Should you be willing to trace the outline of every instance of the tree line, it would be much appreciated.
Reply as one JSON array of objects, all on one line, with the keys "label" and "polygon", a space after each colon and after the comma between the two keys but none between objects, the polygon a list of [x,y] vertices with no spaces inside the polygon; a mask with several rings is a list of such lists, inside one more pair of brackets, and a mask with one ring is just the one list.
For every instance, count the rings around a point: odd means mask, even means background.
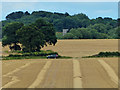
[{"label": "tree line", "polygon": [[[120,35],[117,33],[120,33],[120,28],[117,27],[113,29],[109,26],[107,26],[103,24],[97,24],[93,25],[88,26],[90,27],[84,28],[75,28],[77,29],[74,28],[70,29],[70,30],[66,35],[62,36],[62,34],[57,36],[59,37],[57,38],[64,39],[114,39],[112,38],[117,39],[119,39],[120,37]],[[110,28],[112,29],[109,29]]]},{"label": "tree line", "polygon": [[[90,19],[86,14],[80,13],[72,15],[66,12],[64,13],[53,12],[41,11],[34,11],[31,13],[30,14],[27,10],[26,12],[19,11],[17,12],[13,12],[9,14],[6,16],[6,20],[2,21],[2,25],[3,27],[7,24],[15,21],[23,23],[24,25],[28,25],[33,23],[34,22],[39,18],[41,18],[49,22],[49,23],[53,23],[54,29],[55,27],[56,32],[62,32],[63,29],[69,29],[68,33],[64,36],[60,35],[57,34],[58,39],[65,38],[65,39],[68,38],[84,39],[86,38],[90,39],[109,38],[118,38],[118,36],[116,32],[118,32],[118,20],[113,19],[109,17],[104,17],[106,18],[99,17],[95,19]],[[79,34],[75,34],[77,32],[79,32]],[[74,33],[73,32],[74,30]]]}]

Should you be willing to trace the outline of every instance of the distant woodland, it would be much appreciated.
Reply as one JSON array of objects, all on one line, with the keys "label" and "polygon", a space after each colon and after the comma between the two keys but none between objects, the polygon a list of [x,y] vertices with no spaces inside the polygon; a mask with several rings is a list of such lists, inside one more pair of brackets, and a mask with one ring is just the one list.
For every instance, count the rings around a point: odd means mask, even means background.
[{"label": "distant woodland", "polygon": [[[13,12],[9,14],[6,16],[6,20],[1,21],[0,23],[2,23],[2,27],[0,29],[2,33],[0,34],[3,34],[1,38],[4,37],[4,31],[2,31],[2,28],[3,28],[10,23],[19,22],[24,24],[24,26],[25,26],[29,25],[33,23],[37,20],[41,18],[50,23],[53,24],[54,28],[56,32],[56,35],[58,39],[117,39],[119,38],[119,34],[118,33],[120,32],[118,26],[118,20],[113,19],[109,17],[104,17],[106,18],[99,17],[95,19],[90,19],[87,15],[82,13],[71,15],[70,14],[66,12],[66,13],[51,12],[43,11],[34,11],[31,13],[27,12],[29,11],[24,12],[20,11],[16,11],[18,12]],[[62,30],[64,29],[68,29],[69,30],[67,34],[63,36],[62,34]]]}]

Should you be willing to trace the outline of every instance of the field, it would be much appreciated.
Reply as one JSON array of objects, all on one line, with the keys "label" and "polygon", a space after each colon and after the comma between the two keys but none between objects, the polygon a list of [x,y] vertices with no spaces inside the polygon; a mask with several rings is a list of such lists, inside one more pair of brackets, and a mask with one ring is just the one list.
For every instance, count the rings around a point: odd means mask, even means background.
[{"label": "field", "polygon": [[[52,50],[58,52],[60,55],[65,56],[70,56],[74,58],[70,59],[36,59],[12,60],[8,60],[2,61],[2,87],[5,88],[118,88],[118,58],[112,57],[114,58],[82,58],[82,56],[87,56],[96,54],[102,51],[118,51],[118,40],[112,39],[106,40],[108,39],[90,39],[85,39],[87,40],[82,39],[80,40],[58,40],[58,43],[54,46],[49,46],[42,49],[45,50]],[[2,50],[5,51],[9,49],[6,47]],[[2,54],[6,55],[6,52]]]}]

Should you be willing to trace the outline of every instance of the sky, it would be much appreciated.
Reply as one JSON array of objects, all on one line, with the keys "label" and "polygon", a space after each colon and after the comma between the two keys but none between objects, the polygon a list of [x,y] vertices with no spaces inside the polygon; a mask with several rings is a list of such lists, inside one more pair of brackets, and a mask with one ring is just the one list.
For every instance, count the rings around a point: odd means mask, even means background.
[{"label": "sky", "polygon": [[5,2],[118,2],[120,0],[0,0],[0,1]]},{"label": "sky", "polygon": [[38,1],[34,2],[8,2],[4,0],[3,0],[2,5],[2,20],[5,20],[6,15],[7,15],[12,12],[19,11],[24,11],[22,12],[29,11],[31,14],[34,11],[41,11],[58,12],[63,13],[67,12],[71,15],[77,14],[79,13],[83,13],[87,15],[88,17],[92,19],[92,18],[103,17],[110,17],[114,19],[117,19],[118,17],[118,2],[36,2]]}]

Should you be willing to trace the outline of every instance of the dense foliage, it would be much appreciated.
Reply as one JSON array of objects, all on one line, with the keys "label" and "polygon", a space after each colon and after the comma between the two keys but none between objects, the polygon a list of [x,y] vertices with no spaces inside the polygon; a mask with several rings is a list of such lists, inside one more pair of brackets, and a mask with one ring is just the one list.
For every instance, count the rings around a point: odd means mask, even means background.
[{"label": "dense foliage", "polygon": [[82,57],[85,58],[90,58],[103,57],[120,57],[120,52],[101,52],[95,55]]},{"label": "dense foliage", "polygon": [[[10,23],[9,23],[3,27],[3,36],[4,34],[2,44],[4,46],[9,45],[10,49],[13,50],[11,49],[16,50],[21,50],[21,49],[26,52],[31,52],[40,51],[41,48],[48,44],[51,45],[53,44],[54,45],[56,44],[57,40],[55,33],[55,31],[52,24],[48,22],[43,20],[44,19],[38,19],[36,22],[25,26],[23,23],[16,22]],[[21,44],[23,46],[19,47],[21,46],[17,44]]]},{"label": "dense foliage", "polygon": [[3,34],[2,45],[4,46],[9,45],[10,49],[12,49],[17,50],[21,48],[16,44],[19,43],[19,38],[16,34],[16,31],[22,27],[23,25],[23,23],[15,22],[12,23],[8,23],[4,28],[3,26]]},{"label": "dense foliage", "polygon": [[[55,13],[44,11],[34,11],[30,14],[27,10],[26,12],[19,11],[17,12],[13,12],[6,16],[6,20],[2,21],[2,25],[4,26],[11,22],[15,21],[24,23],[24,25],[28,25],[33,23],[34,22],[39,18],[42,18],[46,20],[51,23],[53,23],[53,25],[57,33],[58,32],[62,32],[63,29],[69,29],[69,33],[64,36],[60,35],[60,33],[58,34],[57,38],[61,39],[62,38],[69,39],[69,38],[73,39],[84,38],[84,39],[88,38],[92,39],[96,39],[101,38],[99,39],[106,38],[118,38],[117,32],[118,28],[117,29],[118,24],[117,20],[107,17],[104,18],[100,17],[99,17],[95,19],[88,19],[90,18],[86,15],[82,13],[77,14],[73,15],[69,15],[67,12],[63,14],[64,13],[60,13],[54,12]],[[46,31],[43,33],[49,32],[49,31],[50,30]],[[53,41],[51,42],[55,42],[57,41]]]}]

